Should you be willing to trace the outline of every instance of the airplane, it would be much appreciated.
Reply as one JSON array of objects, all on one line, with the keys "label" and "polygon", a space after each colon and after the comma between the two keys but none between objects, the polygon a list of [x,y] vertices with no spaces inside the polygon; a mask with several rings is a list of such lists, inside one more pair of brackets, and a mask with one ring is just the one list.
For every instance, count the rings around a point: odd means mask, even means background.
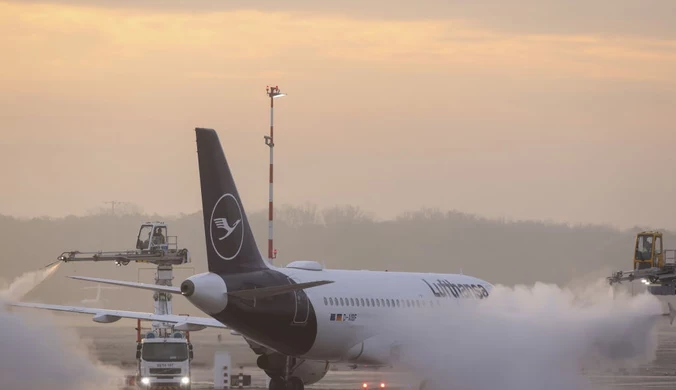
[{"label": "airplane", "polygon": [[[80,280],[181,295],[210,317],[170,315],[34,303],[12,303],[16,306],[88,314],[97,322],[115,322],[123,317],[172,323],[176,329],[194,331],[209,327],[230,329],[233,333],[241,335],[258,356],[257,365],[270,377],[269,390],[300,390],[321,380],[328,371],[331,363],[377,366],[395,366],[402,346],[388,330],[404,314],[409,317],[422,316],[428,311],[451,310],[461,303],[475,303],[488,298],[493,287],[490,283],[468,275],[334,269],[326,269],[320,263],[312,261],[295,261],[284,267],[276,267],[263,258],[255,240],[217,133],[213,129],[195,128],[207,254],[208,272],[190,276],[177,287],[77,276],[70,277]],[[428,384],[423,380],[419,386],[422,390]]]}]

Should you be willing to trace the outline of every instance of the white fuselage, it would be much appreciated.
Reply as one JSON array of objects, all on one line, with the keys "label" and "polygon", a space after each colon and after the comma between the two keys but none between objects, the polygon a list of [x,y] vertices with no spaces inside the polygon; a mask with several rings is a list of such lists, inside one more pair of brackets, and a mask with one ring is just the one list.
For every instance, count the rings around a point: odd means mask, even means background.
[{"label": "white fuselage", "polygon": [[[389,337],[379,337],[379,335],[390,335],[393,327],[402,327],[398,322],[407,312],[414,316],[420,316],[427,312],[437,310],[452,310],[460,300],[483,299],[481,292],[478,288],[461,287],[453,289],[443,282],[439,285],[438,281],[447,281],[454,286],[481,286],[488,294],[492,288],[491,284],[474,277],[456,274],[442,274],[376,271],[340,270],[322,269],[321,271],[274,267],[276,271],[283,273],[298,283],[320,280],[332,280],[334,283],[305,290],[317,316],[317,335],[314,345],[304,358],[314,360],[341,361],[353,361],[356,355],[351,351],[365,341],[370,340],[375,343],[377,348],[384,348],[397,342]],[[374,356],[371,364],[389,364],[387,361],[378,362],[380,356]],[[366,356],[362,355],[360,361],[367,361]],[[459,298],[454,297],[453,293],[458,293]]]}]

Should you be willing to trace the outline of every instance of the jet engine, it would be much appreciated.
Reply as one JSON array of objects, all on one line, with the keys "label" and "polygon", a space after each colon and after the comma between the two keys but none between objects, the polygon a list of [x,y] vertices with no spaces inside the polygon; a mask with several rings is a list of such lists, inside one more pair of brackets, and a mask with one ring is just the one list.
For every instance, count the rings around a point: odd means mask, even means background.
[{"label": "jet engine", "polygon": [[295,376],[302,380],[304,384],[313,384],[321,380],[325,376],[329,369],[329,363],[325,361],[317,361],[298,359],[292,369],[291,376]]},{"label": "jet engine", "polygon": [[391,340],[378,336],[374,336],[355,345],[349,349],[345,357],[346,360],[352,363],[371,365],[388,365],[397,363],[400,357],[400,350],[401,346],[397,345]]},{"label": "jet engine", "polygon": [[112,323],[117,321],[121,319],[121,317],[108,314],[97,314],[91,319],[95,322],[100,323]]},{"label": "jet engine", "polygon": [[[329,363],[325,361],[319,361],[291,358],[291,367],[290,376],[300,378],[304,385],[308,385],[313,384],[319,381],[325,376],[329,369]],[[270,378],[283,377],[286,363],[286,356],[277,353],[269,354],[260,355],[257,361],[259,368],[263,369]]]}]

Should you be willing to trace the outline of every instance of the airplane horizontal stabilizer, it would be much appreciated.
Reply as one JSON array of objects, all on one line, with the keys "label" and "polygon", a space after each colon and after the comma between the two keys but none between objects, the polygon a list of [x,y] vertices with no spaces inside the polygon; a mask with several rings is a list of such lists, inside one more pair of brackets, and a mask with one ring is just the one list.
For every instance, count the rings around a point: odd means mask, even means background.
[{"label": "airplane horizontal stabilizer", "polygon": [[71,276],[67,277],[74,279],[94,282],[128,287],[156,291],[160,292],[176,294],[180,294],[181,292],[179,287],[166,286],[160,285],[131,282],[116,280],[105,279],[89,277]]},{"label": "airplane horizontal stabilizer", "polygon": [[248,299],[270,297],[304,289],[329,284],[334,282],[332,281],[314,281],[311,282],[287,285],[267,287],[243,290],[228,292],[227,295],[235,297]]},{"label": "airplane horizontal stabilizer", "polygon": [[[270,297],[296,291],[332,283],[334,281],[314,281],[312,282],[259,288],[227,292],[229,296],[247,299]],[[106,284],[109,284],[134,288],[177,294],[181,294],[180,287],[164,286],[160,285],[104,279],[99,278],[75,276],[69,276],[69,278]]]}]

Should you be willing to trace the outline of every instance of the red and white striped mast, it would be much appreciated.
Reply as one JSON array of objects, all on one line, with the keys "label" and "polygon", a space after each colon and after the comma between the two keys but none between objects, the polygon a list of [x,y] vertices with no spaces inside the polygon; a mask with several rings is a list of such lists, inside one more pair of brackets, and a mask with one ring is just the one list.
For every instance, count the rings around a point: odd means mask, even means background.
[{"label": "red and white striped mast", "polygon": [[273,245],[273,160],[274,138],[274,99],[285,96],[286,94],[280,92],[278,86],[271,87],[267,85],[266,92],[270,99],[270,136],[264,136],[266,145],[269,147],[270,151],[269,185],[269,224],[268,231],[269,235],[268,242],[268,259],[271,264],[276,255],[276,251]]}]

